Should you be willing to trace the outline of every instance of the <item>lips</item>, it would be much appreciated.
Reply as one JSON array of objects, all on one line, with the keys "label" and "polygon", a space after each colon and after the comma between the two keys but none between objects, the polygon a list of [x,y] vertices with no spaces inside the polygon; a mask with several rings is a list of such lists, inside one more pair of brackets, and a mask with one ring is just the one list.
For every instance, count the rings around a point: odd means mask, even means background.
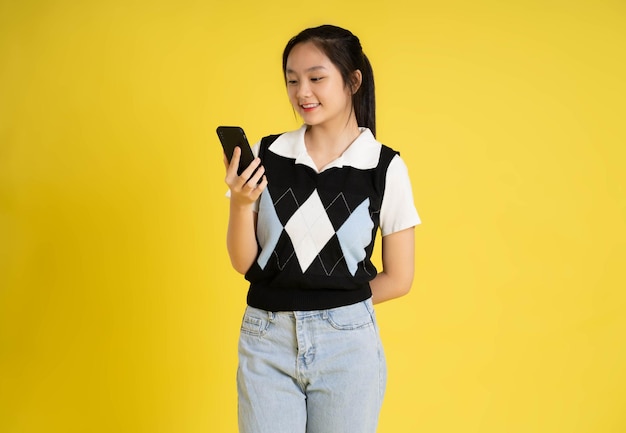
[{"label": "lips", "polygon": [[306,111],[308,111],[316,108],[321,105],[318,103],[311,103],[307,104],[301,104],[301,108]]}]

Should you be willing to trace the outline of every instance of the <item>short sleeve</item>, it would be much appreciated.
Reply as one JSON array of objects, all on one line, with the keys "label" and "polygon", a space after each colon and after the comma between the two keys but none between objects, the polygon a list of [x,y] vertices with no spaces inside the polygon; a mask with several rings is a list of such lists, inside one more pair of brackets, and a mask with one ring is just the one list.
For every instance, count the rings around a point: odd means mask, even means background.
[{"label": "short sleeve", "polygon": [[385,189],[381,208],[380,221],[380,226],[382,237],[417,225],[422,222],[421,221],[414,204],[414,200],[412,192],[412,188],[406,165],[399,155],[396,155],[389,165],[386,176]]}]

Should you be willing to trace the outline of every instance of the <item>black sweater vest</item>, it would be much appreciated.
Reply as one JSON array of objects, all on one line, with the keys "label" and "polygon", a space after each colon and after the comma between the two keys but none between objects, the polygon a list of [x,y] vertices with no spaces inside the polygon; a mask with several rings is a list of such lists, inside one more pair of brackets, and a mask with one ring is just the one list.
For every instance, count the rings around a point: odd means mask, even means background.
[{"label": "black sweater vest", "polygon": [[246,274],[246,279],[251,282],[248,294],[248,305],[270,311],[295,311],[325,309],[348,305],[365,300],[371,296],[370,282],[378,272],[370,260],[378,227],[387,170],[397,152],[383,145],[376,168],[364,170],[348,166],[327,169],[320,173],[305,165],[295,164],[295,160],[275,154],[267,149],[280,135],[272,135],[261,140],[259,154],[266,171],[268,185],[260,199],[257,227],[258,252],[257,259]]}]

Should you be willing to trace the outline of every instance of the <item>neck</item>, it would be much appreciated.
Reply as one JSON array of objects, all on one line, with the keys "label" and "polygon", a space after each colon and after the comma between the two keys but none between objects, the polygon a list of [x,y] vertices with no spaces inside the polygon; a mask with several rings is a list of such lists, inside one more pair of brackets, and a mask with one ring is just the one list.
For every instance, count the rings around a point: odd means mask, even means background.
[{"label": "neck", "polygon": [[320,125],[308,126],[306,133],[307,148],[315,149],[340,150],[340,148],[342,153],[358,136],[360,132],[355,116],[353,115],[347,119],[347,122],[343,121],[337,122],[333,125]]},{"label": "neck", "polygon": [[345,124],[338,128],[331,128],[326,126],[320,125],[309,126],[305,134],[305,144],[309,155],[320,170],[329,163],[341,156],[344,152],[354,141],[361,133],[355,118],[352,116],[347,124]]}]

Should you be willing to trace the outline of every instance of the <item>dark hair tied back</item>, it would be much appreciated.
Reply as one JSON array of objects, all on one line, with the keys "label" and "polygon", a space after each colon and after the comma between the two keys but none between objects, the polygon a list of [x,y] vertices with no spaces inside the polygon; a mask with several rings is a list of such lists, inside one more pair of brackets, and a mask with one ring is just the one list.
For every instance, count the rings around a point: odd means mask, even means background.
[{"label": "dark hair tied back", "polygon": [[347,30],[333,25],[323,25],[315,28],[305,29],[289,41],[284,50],[282,64],[284,77],[286,73],[287,59],[293,47],[300,43],[312,42],[322,51],[339,70],[346,86],[353,87],[354,72],[360,69],[362,77],[361,87],[352,95],[352,102],[358,125],[369,128],[375,136],[376,132],[375,107],[375,90],[373,72],[370,62],[364,53],[359,38]]}]

